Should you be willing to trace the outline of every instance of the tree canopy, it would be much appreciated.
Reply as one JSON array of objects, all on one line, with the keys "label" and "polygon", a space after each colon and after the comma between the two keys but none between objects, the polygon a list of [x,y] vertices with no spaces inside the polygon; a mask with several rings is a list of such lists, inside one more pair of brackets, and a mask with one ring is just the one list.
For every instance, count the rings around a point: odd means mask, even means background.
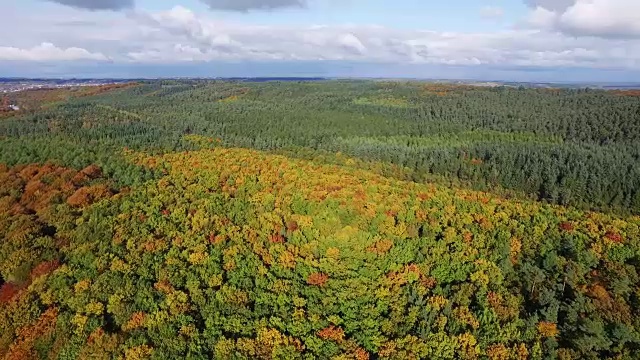
[{"label": "tree canopy", "polygon": [[[377,82],[261,83],[196,81],[155,81],[85,97],[74,97],[0,122],[0,340],[0,357],[7,359],[494,359],[636,359],[640,349],[640,218],[637,214],[637,129],[637,98],[599,91],[492,89]],[[616,118],[620,121],[597,121],[598,116]]]}]

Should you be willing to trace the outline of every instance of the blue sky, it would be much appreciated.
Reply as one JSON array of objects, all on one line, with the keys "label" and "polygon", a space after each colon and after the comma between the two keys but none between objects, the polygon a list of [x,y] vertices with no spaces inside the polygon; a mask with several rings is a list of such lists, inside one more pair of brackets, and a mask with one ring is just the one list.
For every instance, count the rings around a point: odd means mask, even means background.
[{"label": "blue sky", "polygon": [[408,0],[33,0],[22,0],[3,5],[5,17],[0,24],[0,32],[11,35],[0,38],[0,76],[189,76],[259,76],[284,75],[380,77],[468,78],[493,80],[562,81],[640,81],[640,2],[633,0],[454,0],[444,1]]}]

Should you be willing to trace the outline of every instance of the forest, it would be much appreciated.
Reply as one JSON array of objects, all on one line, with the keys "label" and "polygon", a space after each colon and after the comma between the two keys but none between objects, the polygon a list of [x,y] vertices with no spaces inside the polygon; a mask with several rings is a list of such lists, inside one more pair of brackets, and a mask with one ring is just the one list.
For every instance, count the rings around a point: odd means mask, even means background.
[{"label": "forest", "polygon": [[153,80],[114,86],[28,91],[11,95],[21,109],[0,119],[0,359],[533,359],[639,359],[640,346],[640,95],[632,91],[482,87],[416,82],[347,80],[307,81]]},{"label": "forest", "polygon": [[530,89],[502,87],[485,88],[413,82],[350,81],[280,82],[251,83],[240,81],[165,81],[119,85],[102,89],[70,91],[54,90],[35,96],[27,92],[19,102],[29,105],[40,96],[45,101],[43,107],[29,106],[32,110],[18,117],[0,122],[0,136],[7,141],[1,145],[0,161],[9,164],[58,160],[77,168],[98,162],[114,171],[102,156],[124,147],[157,152],[188,150],[190,145],[181,140],[184,135],[194,134],[221,139],[224,145],[270,151],[284,151],[295,157],[341,153],[362,160],[392,164],[405,168],[410,180],[421,182],[443,180],[482,191],[499,189],[531,199],[592,210],[615,210],[632,212],[640,206],[640,97],[633,91]]}]

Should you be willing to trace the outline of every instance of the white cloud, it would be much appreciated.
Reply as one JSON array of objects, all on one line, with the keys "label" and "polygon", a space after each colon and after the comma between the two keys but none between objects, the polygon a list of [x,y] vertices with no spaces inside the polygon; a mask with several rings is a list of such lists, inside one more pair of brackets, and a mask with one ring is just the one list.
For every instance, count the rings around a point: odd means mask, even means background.
[{"label": "white cloud", "polygon": [[489,33],[443,32],[393,29],[379,26],[263,26],[221,22],[198,15],[183,7],[177,7],[171,10],[159,13],[139,13],[135,19],[155,37],[147,41],[144,51],[137,50],[128,52],[130,59],[139,62],[151,61],[159,62],[233,60],[341,60],[375,62],[429,64],[553,67],[562,66],[639,68],[640,41],[622,39],[612,40],[566,36],[554,31],[545,31],[538,28],[553,28],[556,14],[539,6],[535,12],[538,29],[520,29]]},{"label": "white cloud", "polygon": [[563,32],[573,36],[591,36],[609,38],[640,37],[640,1],[634,0],[527,0],[526,2],[534,8],[529,17],[529,23],[540,28]]},{"label": "white cloud", "polygon": [[109,59],[106,56],[100,53],[92,53],[82,48],[72,47],[64,49],[59,48],[50,43],[45,42],[29,49],[24,49],[13,47],[0,47],[0,60],[19,61],[71,61],[84,60],[105,61]]},{"label": "white cloud", "polygon": [[525,3],[534,8],[540,7],[546,9],[550,11],[558,11],[562,12],[574,4],[577,0],[525,0]]},{"label": "white cloud", "polygon": [[480,13],[483,18],[488,19],[498,19],[503,17],[504,15],[504,11],[505,10],[500,7],[494,6],[486,6],[481,9]]},{"label": "white cloud", "polygon": [[200,0],[214,10],[221,10],[245,12],[251,10],[272,10],[282,8],[296,7],[300,8],[306,6],[306,0]]},{"label": "white cloud", "polygon": [[555,26],[557,19],[557,14],[553,11],[541,6],[539,6],[529,13],[527,20],[528,25],[538,29],[551,30]]},{"label": "white cloud", "polygon": [[[575,67],[640,69],[640,39],[627,37],[609,38],[586,36],[574,36],[558,30],[559,14],[541,6],[532,10],[531,22],[533,27],[491,32],[442,32],[359,25],[259,25],[242,22],[232,22],[208,13],[198,14],[184,7],[179,6],[167,11],[149,12],[138,10],[122,13],[95,13],[59,7],[56,14],[28,14],[16,19],[10,18],[0,24],[0,32],[18,35],[0,39],[0,59],[70,59],[100,60],[111,59],[117,63],[174,63],[228,61],[345,61],[365,63],[406,64],[488,65],[496,67],[530,67],[551,68],[560,66]],[[57,45],[41,45],[31,49],[22,44],[38,44],[44,41]]]},{"label": "white cloud", "polygon": [[336,40],[337,40],[337,44],[341,45],[344,48],[348,51],[352,51],[358,54],[362,54],[366,52],[366,47],[362,43],[358,37],[351,33],[346,33],[338,36]]},{"label": "white cloud", "polygon": [[618,37],[633,36],[640,36],[640,3],[636,0],[580,0],[570,7],[560,16],[559,21],[560,25],[567,31],[577,35],[586,35]]}]

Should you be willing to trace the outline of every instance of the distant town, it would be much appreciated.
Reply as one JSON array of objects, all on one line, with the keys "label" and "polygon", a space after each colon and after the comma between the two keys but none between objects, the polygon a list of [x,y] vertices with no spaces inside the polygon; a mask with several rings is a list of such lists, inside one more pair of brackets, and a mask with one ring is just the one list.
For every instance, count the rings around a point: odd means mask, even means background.
[{"label": "distant town", "polygon": [[24,79],[0,78],[0,93],[12,93],[27,90],[65,88],[74,87],[95,86],[124,83],[128,82],[131,80],[111,79]]}]

